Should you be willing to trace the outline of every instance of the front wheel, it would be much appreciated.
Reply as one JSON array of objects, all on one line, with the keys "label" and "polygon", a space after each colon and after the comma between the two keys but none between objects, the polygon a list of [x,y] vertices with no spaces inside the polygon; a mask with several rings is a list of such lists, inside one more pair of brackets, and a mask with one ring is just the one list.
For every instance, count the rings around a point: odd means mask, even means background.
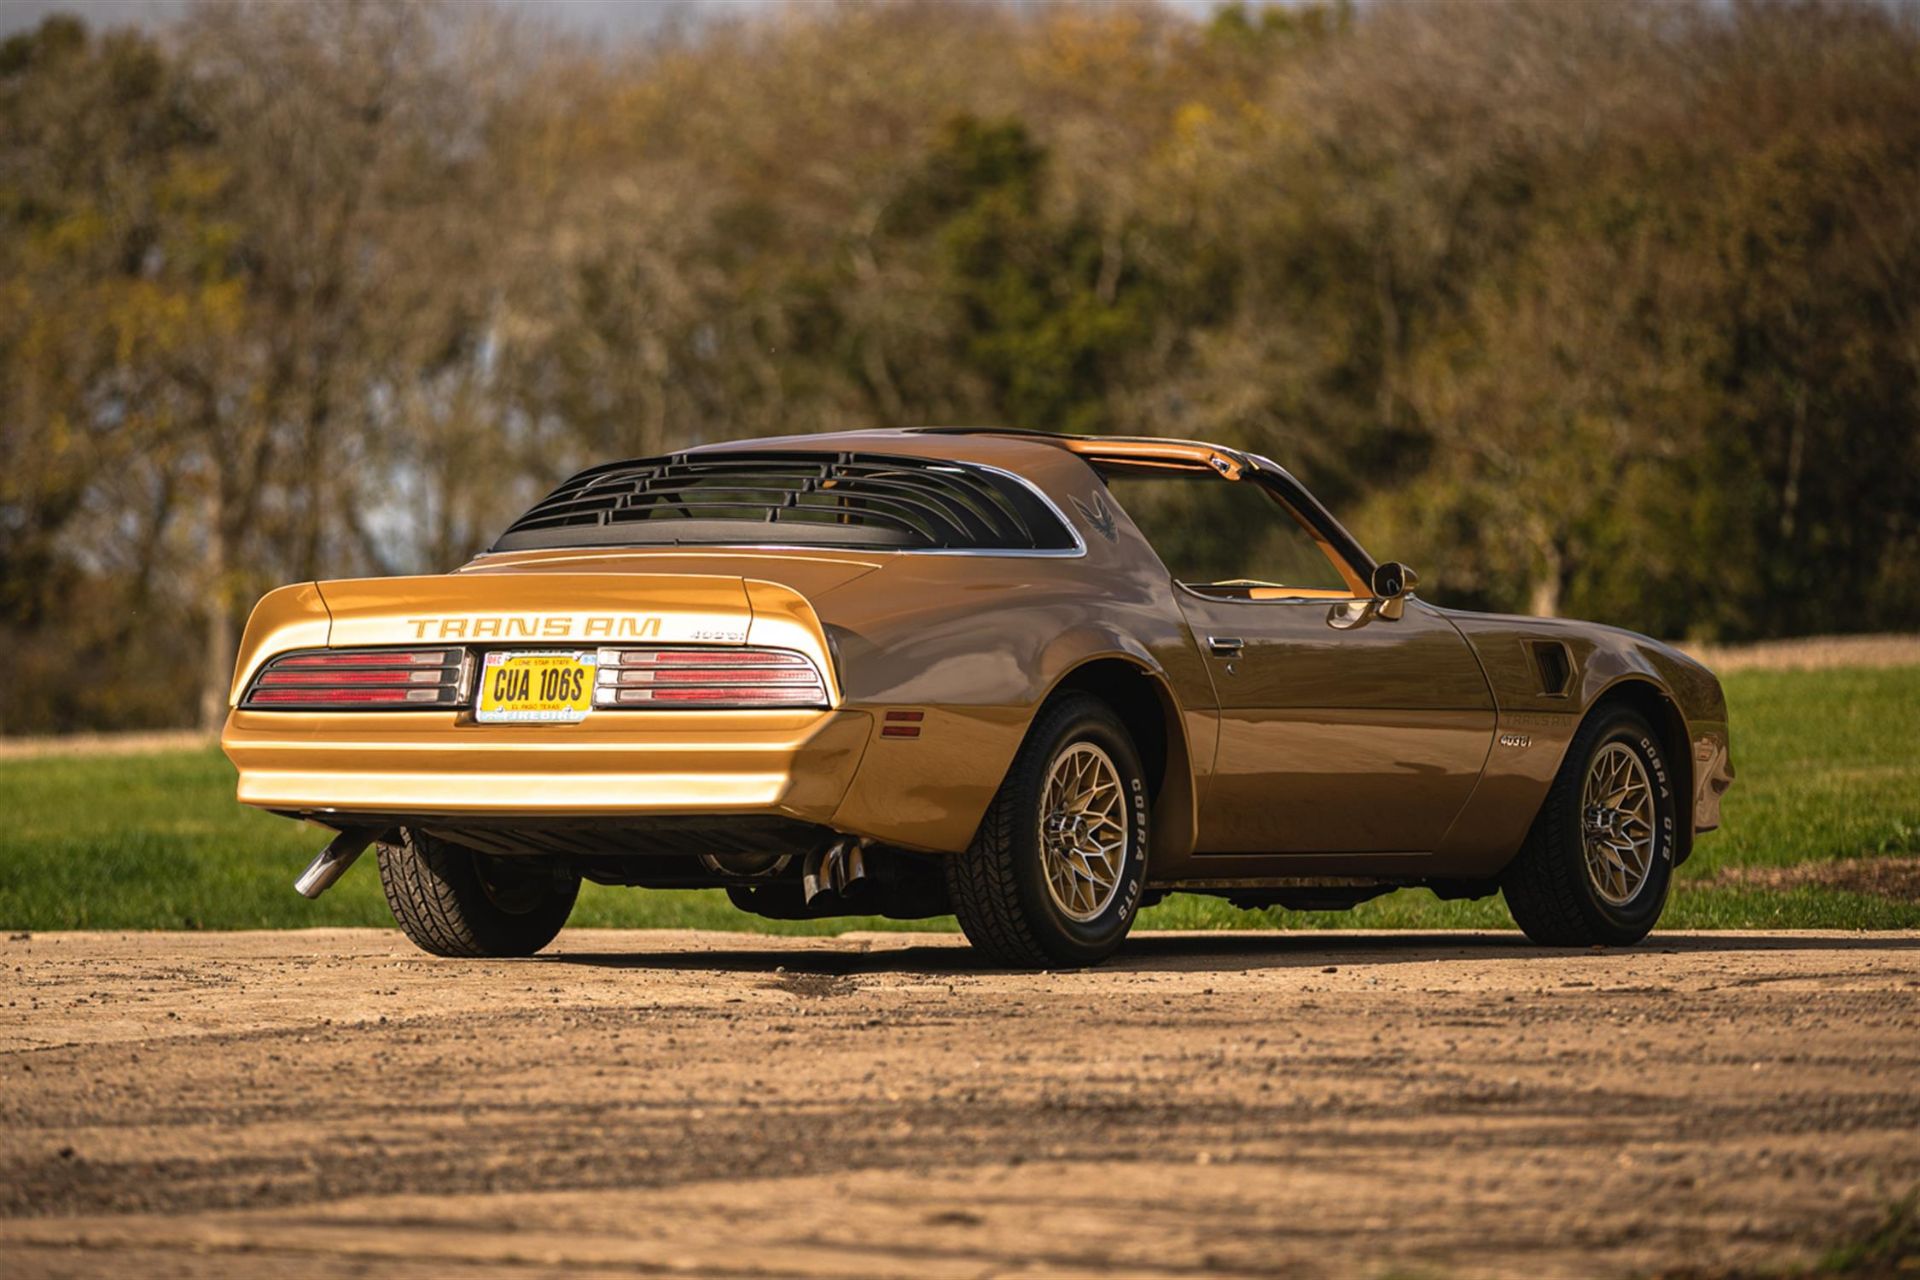
[{"label": "front wheel", "polygon": [[1680,808],[1660,742],[1646,719],[1627,707],[1597,710],[1576,734],[1523,847],[1502,877],[1502,889],[1512,916],[1531,940],[1544,945],[1629,945],[1642,940],[1658,920],[1669,892]]},{"label": "front wheel", "polygon": [[553,940],[569,916],[579,889],[579,876],[558,870],[547,859],[494,857],[415,831],[402,830],[400,842],[378,845],[378,864],[383,890],[396,921],[410,940],[433,955],[469,958],[517,957],[535,954]]},{"label": "front wheel", "polygon": [[947,862],[948,889],[954,912],[971,944],[999,963],[1026,968],[1088,965],[1105,958],[1121,944],[1140,906],[1147,857],[1148,801],[1144,772],[1127,729],[1104,703],[1086,694],[1070,694],[1049,705],[1038,717],[967,852]]}]

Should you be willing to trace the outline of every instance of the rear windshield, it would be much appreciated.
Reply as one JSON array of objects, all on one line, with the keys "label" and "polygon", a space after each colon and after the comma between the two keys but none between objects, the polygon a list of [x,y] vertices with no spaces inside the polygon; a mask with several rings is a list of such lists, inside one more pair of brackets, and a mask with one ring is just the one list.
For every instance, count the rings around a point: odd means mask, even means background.
[{"label": "rear windshield", "polygon": [[603,465],[576,474],[515,521],[492,547],[494,551],[601,546],[748,545],[788,544],[907,550],[1031,551],[1071,549],[1075,538],[1050,506],[1023,482],[992,469],[942,460],[874,454],[745,451],[675,455]]}]

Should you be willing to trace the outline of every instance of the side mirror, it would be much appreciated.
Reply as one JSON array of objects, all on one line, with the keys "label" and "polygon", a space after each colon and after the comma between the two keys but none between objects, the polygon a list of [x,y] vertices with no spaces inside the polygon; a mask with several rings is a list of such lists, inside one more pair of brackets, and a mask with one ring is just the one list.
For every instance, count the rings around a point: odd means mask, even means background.
[{"label": "side mirror", "polygon": [[1410,568],[1400,563],[1390,561],[1379,564],[1372,574],[1371,585],[1375,598],[1384,602],[1396,601],[1410,593],[1418,584],[1418,575]]},{"label": "side mirror", "polygon": [[1343,602],[1332,607],[1327,618],[1328,625],[1338,630],[1350,630],[1364,625],[1376,618],[1395,621],[1403,617],[1406,597],[1418,583],[1418,575],[1410,568],[1398,562],[1383,562],[1376,567],[1371,578],[1372,599],[1363,602],[1355,601]]},{"label": "side mirror", "polygon": [[1389,561],[1379,564],[1373,573],[1371,585],[1375,599],[1373,603],[1379,616],[1394,622],[1404,615],[1404,599],[1418,583],[1418,575],[1410,568],[1398,562]]}]

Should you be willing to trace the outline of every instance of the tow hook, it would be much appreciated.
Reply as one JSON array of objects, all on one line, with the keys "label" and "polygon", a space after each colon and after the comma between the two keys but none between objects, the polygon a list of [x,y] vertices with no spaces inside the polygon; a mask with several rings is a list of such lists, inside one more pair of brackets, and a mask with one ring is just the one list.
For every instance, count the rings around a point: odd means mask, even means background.
[{"label": "tow hook", "polygon": [[809,854],[803,869],[803,900],[809,904],[823,893],[843,894],[853,884],[865,878],[866,872],[863,851],[866,841],[850,837],[842,837]]},{"label": "tow hook", "polygon": [[316,899],[337,881],[381,832],[381,828],[355,827],[341,830],[315,857],[295,882],[296,891],[310,899]]}]

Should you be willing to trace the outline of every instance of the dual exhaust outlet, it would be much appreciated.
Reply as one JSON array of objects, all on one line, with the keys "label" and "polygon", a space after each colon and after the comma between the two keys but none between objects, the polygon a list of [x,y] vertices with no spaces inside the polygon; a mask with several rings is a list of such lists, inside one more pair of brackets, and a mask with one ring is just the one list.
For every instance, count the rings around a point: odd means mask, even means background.
[{"label": "dual exhaust outlet", "polygon": [[809,905],[819,896],[829,893],[843,896],[851,886],[867,877],[864,853],[865,840],[844,836],[809,854],[803,867],[802,888],[804,902]]},{"label": "dual exhaust outlet", "polygon": [[[844,894],[851,886],[867,877],[864,849],[865,841],[852,837],[841,837],[808,855],[803,868],[802,888],[804,901],[809,904],[824,893]],[[320,851],[295,881],[295,890],[307,899],[316,899],[336,883],[383,831],[376,827],[350,827],[342,830]]]}]

